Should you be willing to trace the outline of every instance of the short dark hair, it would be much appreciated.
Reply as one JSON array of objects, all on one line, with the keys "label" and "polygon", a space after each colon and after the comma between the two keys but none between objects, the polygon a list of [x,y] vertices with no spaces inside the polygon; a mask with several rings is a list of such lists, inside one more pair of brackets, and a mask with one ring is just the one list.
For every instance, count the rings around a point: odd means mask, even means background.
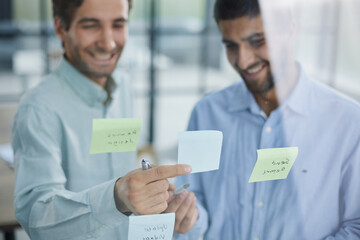
[{"label": "short dark hair", "polygon": [[[63,25],[66,31],[69,30],[73,17],[74,11],[82,5],[84,0],[52,0],[53,8],[53,15],[54,17],[58,17]],[[131,9],[132,1],[133,0],[128,0],[129,7],[129,11]]]},{"label": "short dark hair", "polygon": [[229,20],[246,16],[250,17],[250,18],[258,16],[260,13],[260,6],[258,0],[216,0],[216,2],[214,8],[214,17],[216,22],[219,23],[220,20]]}]

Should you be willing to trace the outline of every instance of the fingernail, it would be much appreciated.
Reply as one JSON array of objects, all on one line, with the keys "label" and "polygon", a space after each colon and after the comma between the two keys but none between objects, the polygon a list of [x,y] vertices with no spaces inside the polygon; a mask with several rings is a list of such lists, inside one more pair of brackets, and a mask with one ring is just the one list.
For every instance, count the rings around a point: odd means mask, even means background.
[{"label": "fingernail", "polygon": [[183,192],[178,195],[179,199],[183,199],[185,196],[185,192]]},{"label": "fingernail", "polygon": [[185,166],[185,172],[190,173],[192,170],[191,166]]},{"label": "fingernail", "polygon": [[189,193],[188,198],[187,196],[187,201],[192,201],[192,200],[194,196],[193,194]]}]

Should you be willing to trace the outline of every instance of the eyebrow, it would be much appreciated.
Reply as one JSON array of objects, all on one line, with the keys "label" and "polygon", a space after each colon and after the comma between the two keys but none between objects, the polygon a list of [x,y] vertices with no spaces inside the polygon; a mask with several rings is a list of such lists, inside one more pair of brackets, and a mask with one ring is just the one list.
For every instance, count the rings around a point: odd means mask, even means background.
[{"label": "eyebrow", "polygon": [[226,39],[222,39],[222,42],[225,44],[236,44],[236,43],[230,40]]},{"label": "eyebrow", "polygon": [[264,37],[264,33],[260,32],[256,32],[258,33],[254,33],[249,36],[248,36],[244,38],[242,38],[242,41],[249,41],[253,39],[253,38],[260,37]]},{"label": "eyebrow", "polygon": [[[254,33],[249,36],[245,37],[240,40],[245,41],[250,41],[254,38],[259,37],[263,37],[264,35],[264,33],[260,32],[256,32],[258,33]],[[222,41],[225,44],[237,44],[237,43],[228,39],[223,38]]]},{"label": "eyebrow", "polygon": [[[84,18],[80,19],[77,23],[77,24],[92,23],[99,23],[100,21],[99,19],[95,18]],[[113,21],[115,22],[127,22],[127,19],[126,19],[122,17],[120,18],[118,18]]]}]

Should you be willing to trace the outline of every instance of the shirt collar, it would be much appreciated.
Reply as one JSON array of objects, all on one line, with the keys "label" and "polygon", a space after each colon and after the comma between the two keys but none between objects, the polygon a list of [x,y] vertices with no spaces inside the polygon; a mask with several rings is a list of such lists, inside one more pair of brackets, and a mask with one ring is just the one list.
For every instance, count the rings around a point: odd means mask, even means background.
[{"label": "shirt collar", "polygon": [[231,112],[241,111],[249,109],[252,112],[259,112],[259,108],[252,94],[247,88],[244,82],[240,81],[234,85],[233,91],[231,93],[229,100],[228,107],[229,105],[228,110]]},{"label": "shirt collar", "polygon": [[310,94],[312,89],[310,85],[311,84],[310,79],[306,74],[302,67],[298,63],[299,73],[299,77],[294,89],[288,98],[284,103],[283,105],[288,107],[294,111],[302,115],[308,115],[309,111],[309,106],[311,106]]},{"label": "shirt collar", "polygon": [[59,66],[57,70],[58,74],[62,76],[65,81],[65,83],[71,87],[75,93],[79,95],[81,99],[85,102],[90,106],[94,106],[97,103],[104,103],[107,99],[107,92],[100,86],[85,76],[76,69],[64,58],[61,61]]}]

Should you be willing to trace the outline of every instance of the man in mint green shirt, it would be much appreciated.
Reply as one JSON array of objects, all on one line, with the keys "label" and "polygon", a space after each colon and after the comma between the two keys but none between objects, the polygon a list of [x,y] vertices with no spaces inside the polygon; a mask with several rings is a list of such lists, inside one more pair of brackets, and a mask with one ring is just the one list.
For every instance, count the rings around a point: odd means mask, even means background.
[{"label": "man in mint green shirt", "polygon": [[[119,72],[113,72],[128,36],[127,23],[131,0],[79,0],[73,1],[53,0],[54,22],[56,33],[63,43],[65,53],[58,69],[51,74],[36,88],[23,97],[14,121],[13,132],[13,144],[16,166],[15,213],[18,220],[32,239],[127,239],[128,215],[158,214],[167,209],[174,187],[169,185],[167,178],[178,176],[191,172],[191,167],[187,165],[161,166],[144,171],[137,169],[134,152],[89,155],[92,123],[93,118],[127,118],[132,117],[131,93],[128,84]],[[193,223],[183,224],[183,229],[190,229]],[[193,208],[188,211],[197,214]],[[192,205],[197,200],[193,196]],[[187,209],[185,203],[182,212]]]}]

